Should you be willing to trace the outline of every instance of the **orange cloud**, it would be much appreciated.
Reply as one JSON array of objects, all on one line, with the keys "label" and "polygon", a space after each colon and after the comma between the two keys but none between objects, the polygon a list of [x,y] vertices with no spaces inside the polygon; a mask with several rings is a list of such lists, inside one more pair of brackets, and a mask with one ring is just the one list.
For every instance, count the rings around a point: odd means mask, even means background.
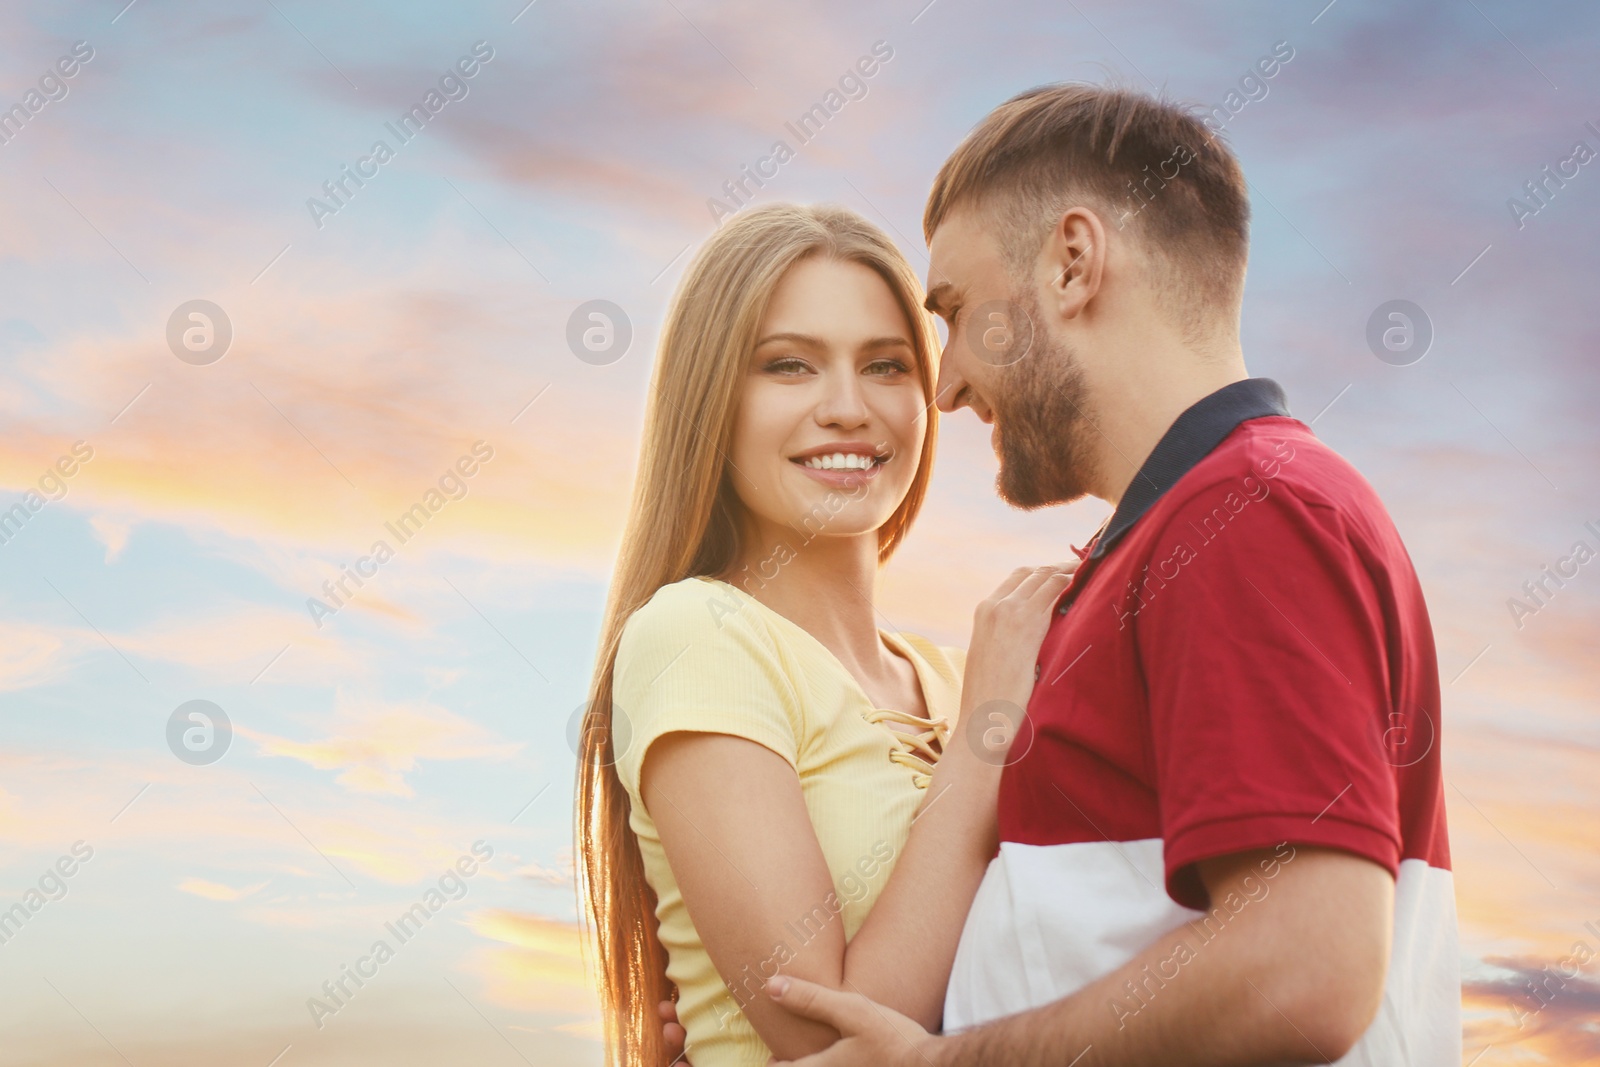
[{"label": "orange cloud", "polygon": [[385,704],[349,695],[341,689],[334,717],[338,733],[317,741],[298,741],[239,726],[236,733],[257,743],[263,755],[293,758],[320,770],[341,770],[335,781],[351,792],[388,794],[408,797],[414,794],[404,775],[415,769],[419,758],[438,760],[480,759],[503,760],[514,757],[523,744],[494,740],[482,727],[441,707],[420,701],[407,704]]},{"label": "orange cloud", "polygon": [[[0,400],[9,428],[0,445],[0,485],[25,488],[77,439],[95,450],[49,507],[87,511],[113,559],[134,524],[155,521],[319,552],[325,563],[301,590],[308,596],[381,538],[409,558],[447,548],[496,557],[601,567],[618,535],[637,432],[592,433],[602,420],[617,426],[616,374],[603,378],[564,350],[566,302],[548,297],[529,303],[520,284],[458,294],[435,271],[466,270],[467,251],[445,234],[446,247],[415,275],[342,291],[299,288],[288,273],[211,294],[231,317],[235,340],[224,359],[207,367],[189,366],[166,352],[161,306],[141,306],[124,327],[67,335],[35,353]],[[495,453],[405,545],[386,526],[435,491],[476,439]],[[648,359],[649,340],[639,335],[632,352],[633,379]],[[529,369],[529,347],[558,349],[540,355],[538,371]],[[379,611],[385,606],[366,591],[356,603]],[[482,356],[463,361],[463,346]]]},{"label": "orange cloud", "polygon": [[[248,682],[271,664],[277,680],[294,674],[303,677],[316,673],[347,675],[359,671],[359,660],[334,637],[318,634],[303,615],[275,608],[242,604],[191,616],[166,619],[111,636],[114,645],[126,653],[190,667],[218,681]],[[291,646],[279,662],[273,662],[286,645]]]},{"label": "orange cloud", "polygon": [[[105,752],[90,748],[64,753],[29,751],[14,747],[0,755],[0,777],[8,784],[0,796],[0,841],[10,853],[36,850],[53,853],[83,837],[96,849],[121,847],[190,864],[195,841],[207,842],[208,862],[258,881],[271,876],[276,884],[292,885],[291,878],[305,881],[269,907],[256,898],[250,905],[288,926],[297,922],[289,913],[305,915],[306,926],[337,926],[346,911],[362,907],[344,878],[369,877],[390,885],[412,886],[452,866],[468,843],[480,837],[499,845],[497,827],[464,823],[408,806],[398,811],[392,794],[353,794],[331,783],[324,787],[290,784],[241,765],[230,755],[199,774],[165,754]],[[477,877],[506,882],[511,874],[486,863]],[[373,911],[369,917],[379,922],[388,917]]]},{"label": "orange cloud", "polygon": [[504,1007],[517,1010],[570,1012],[588,1017],[596,1014],[598,1001],[586,971],[582,935],[578,925],[536,915],[489,908],[469,915],[467,925],[475,932],[497,944],[480,958],[480,970],[490,999]]},{"label": "orange cloud", "polygon": [[180,891],[192,894],[209,900],[229,902],[240,900],[250,896],[266,886],[266,881],[242,889],[193,877],[189,877],[182,880],[177,886]]},{"label": "orange cloud", "polygon": [[[1600,1014],[1600,982],[1595,981],[1596,958],[1600,953],[1600,937],[1583,931],[1583,940],[1551,958],[1496,958],[1488,961],[1496,974],[1469,980],[1463,986],[1466,1054],[1470,1057],[1478,1047],[1493,1046],[1499,1053],[1530,1063],[1572,1064],[1600,1062],[1600,1032],[1593,1023]],[[1573,954],[1580,944],[1585,947],[1583,953]]]}]

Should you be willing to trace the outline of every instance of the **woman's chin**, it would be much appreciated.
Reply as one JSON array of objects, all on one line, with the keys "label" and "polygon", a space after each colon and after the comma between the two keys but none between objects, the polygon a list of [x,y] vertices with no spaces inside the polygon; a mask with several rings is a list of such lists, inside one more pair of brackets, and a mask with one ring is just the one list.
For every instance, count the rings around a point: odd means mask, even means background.
[{"label": "woman's chin", "polygon": [[843,537],[873,534],[889,521],[895,506],[872,500],[850,500],[840,490],[835,492],[813,495],[813,499],[800,501],[788,524],[804,543],[820,536]]},{"label": "woman's chin", "polygon": [[781,495],[775,500],[769,496],[762,510],[767,521],[791,529],[803,544],[819,536],[854,536],[875,533],[890,520],[909,490],[908,479],[897,476],[900,472],[879,467],[870,471],[820,471],[792,465],[795,469],[778,474]]}]

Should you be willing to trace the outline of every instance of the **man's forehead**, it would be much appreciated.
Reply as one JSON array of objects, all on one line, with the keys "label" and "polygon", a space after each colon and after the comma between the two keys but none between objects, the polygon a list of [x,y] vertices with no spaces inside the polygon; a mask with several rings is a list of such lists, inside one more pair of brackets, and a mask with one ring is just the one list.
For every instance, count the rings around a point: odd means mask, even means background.
[{"label": "man's forehead", "polygon": [[959,295],[961,289],[971,282],[974,272],[982,270],[990,261],[999,259],[992,232],[971,213],[963,210],[950,213],[936,228],[929,241],[930,261],[926,286],[930,307],[947,307],[951,297]]},{"label": "man's forehead", "polygon": [[945,258],[959,259],[968,257],[976,250],[974,246],[980,241],[984,234],[984,227],[980,226],[969,211],[961,209],[950,212],[942,219],[930,237],[929,248],[934,259]]}]

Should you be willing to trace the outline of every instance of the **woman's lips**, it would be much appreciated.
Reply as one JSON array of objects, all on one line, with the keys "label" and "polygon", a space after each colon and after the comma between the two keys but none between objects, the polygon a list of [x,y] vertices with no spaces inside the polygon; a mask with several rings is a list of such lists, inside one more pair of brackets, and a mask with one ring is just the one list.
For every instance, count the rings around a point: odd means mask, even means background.
[{"label": "woman's lips", "polygon": [[829,486],[839,488],[851,488],[865,483],[876,477],[887,461],[876,463],[865,469],[819,469],[810,467],[799,461],[791,461],[805,474]]}]

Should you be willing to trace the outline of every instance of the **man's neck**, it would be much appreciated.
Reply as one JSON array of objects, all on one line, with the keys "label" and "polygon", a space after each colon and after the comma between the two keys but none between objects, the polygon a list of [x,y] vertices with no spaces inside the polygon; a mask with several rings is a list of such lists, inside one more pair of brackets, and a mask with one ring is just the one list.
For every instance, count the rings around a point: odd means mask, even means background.
[{"label": "man's neck", "polygon": [[1116,508],[1132,481],[1166,432],[1184,411],[1220,388],[1249,377],[1236,338],[1229,347],[1200,349],[1181,345],[1166,353],[1147,353],[1109,384],[1096,389],[1095,419],[1098,425],[1092,429],[1096,477],[1089,490]]}]

